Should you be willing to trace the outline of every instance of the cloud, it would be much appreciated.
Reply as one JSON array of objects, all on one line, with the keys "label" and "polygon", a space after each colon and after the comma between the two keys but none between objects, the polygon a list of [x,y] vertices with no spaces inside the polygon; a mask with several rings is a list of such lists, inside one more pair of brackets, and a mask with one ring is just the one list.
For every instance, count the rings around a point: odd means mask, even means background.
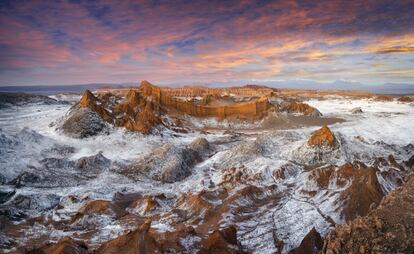
[{"label": "cloud", "polygon": [[414,52],[414,46],[407,46],[409,47],[401,46],[395,46],[397,47],[383,48],[381,49],[376,51],[376,53],[381,54],[399,53],[401,53]]},{"label": "cloud", "polygon": [[[244,78],[267,79],[277,76],[305,77],[310,76],[316,79],[327,76],[337,79],[352,77],[362,68],[375,78],[379,71],[388,71],[398,61],[400,69],[407,69],[411,62],[404,57],[414,52],[414,18],[412,1],[369,0],[365,1],[255,1],[251,0],[237,1],[114,1],[110,0],[90,1],[5,1],[0,2],[0,84],[67,83],[131,81],[138,79],[149,79],[162,82],[228,80]],[[335,71],[331,66],[339,66],[347,71]],[[381,55],[382,65],[377,64]],[[392,77],[398,80],[398,73]]]}]

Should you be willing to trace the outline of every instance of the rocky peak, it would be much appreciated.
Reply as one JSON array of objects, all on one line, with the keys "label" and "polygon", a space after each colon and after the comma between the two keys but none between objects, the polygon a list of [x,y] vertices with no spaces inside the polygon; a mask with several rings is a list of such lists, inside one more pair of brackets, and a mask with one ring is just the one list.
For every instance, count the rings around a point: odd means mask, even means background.
[{"label": "rocky peak", "polygon": [[330,129],[327,125],[324,125],[322,128],[312,133],[312,134],[309,140],[308,141],[308,145],[313,146],[327,146],[334,147],[336,143],[336,139],[334,135]]},{"label": "rocky peak", "polygon": [[161,89],[158,87],[145,80],[143,80],[140,85],[140,90],[144,96],[154,96],[159,97],[161,92]]},{"label": "rocky peak", "polygon": [[90,90],[85,90],[79,103],[83,107],[91,107],[92,105],[96,105],[97,98],[96,98]]}]

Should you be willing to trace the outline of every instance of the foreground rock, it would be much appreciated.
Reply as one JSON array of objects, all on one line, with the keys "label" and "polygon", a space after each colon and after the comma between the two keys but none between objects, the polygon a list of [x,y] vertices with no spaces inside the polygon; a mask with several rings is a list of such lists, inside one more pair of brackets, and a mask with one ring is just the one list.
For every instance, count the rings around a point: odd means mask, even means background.
[{"label": "foreground rock", "polygon": [[410,175],[404,185],[391,193],[381,201],[380,205],[366,216],[358,218],[346,224],[336,226],[335,230],[326,237],[323,250],[323,253],[412,253],[414,250],[414,189],[414,175]]}]

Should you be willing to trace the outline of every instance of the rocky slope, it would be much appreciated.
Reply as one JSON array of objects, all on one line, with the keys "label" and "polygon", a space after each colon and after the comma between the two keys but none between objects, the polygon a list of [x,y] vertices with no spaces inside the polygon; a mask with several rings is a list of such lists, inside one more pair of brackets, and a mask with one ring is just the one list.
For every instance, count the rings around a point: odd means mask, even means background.
[{"label": "rocky slope", "polygon": [[322,253],[412,253],[414,250],[414,205],[414,175],[410,174],[403,185],[392,192],[382,200],[378,207],[372,210],[364,217],[359,217],[346,224],[336,226],[334,230],[326,236]]}]

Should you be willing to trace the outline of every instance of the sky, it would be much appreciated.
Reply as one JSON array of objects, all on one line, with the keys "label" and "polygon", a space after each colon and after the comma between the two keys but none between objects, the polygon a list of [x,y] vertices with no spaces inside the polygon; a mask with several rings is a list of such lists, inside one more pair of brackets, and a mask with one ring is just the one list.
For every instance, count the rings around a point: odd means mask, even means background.
[{"label": "sky", "polygon": [[49,0],[37,1],[1,0],[0,5],[0,85],[42,85],[137,82],[145,79],[157,84],[236,82],[256,83],[261,81],[308,80],[314,82],[325,82],[346,81],[364,84],[404,83],[414,85],[414,0],[363,0],[273,1],[232,0],[190,1],[126,1],[105,0],[99,1],[71,1]]}]

